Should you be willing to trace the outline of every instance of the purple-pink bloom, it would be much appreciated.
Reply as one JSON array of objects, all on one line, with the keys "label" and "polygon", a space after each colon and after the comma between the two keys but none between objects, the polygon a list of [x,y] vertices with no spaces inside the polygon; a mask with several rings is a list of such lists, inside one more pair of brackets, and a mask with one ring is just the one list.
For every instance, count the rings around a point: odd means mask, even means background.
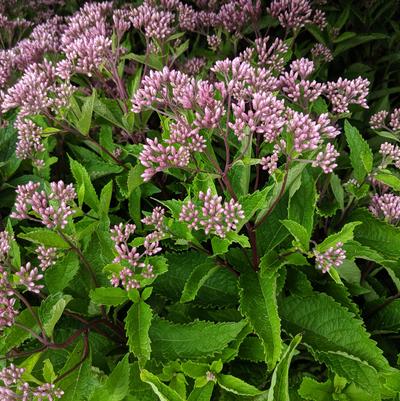
[{"label": "purple-pink bloom", "polygon": [[397,196],[391,193],[385,193],[387,194],[380,195],[376,194],[372,197],[369,209],[374,216],[378,218],[384,218],[388,223],[393,224],[397,224],[400,220],[400,196]]},{"label": "purple-pink bloom", "polygon": [[316,157],[312,164],[313,167],[320,167],[325,174],[331,173],[337,166],[336,159],[340,154],[334,147],[331,143],[328,143],[324,151],[319,152]]},{"label": "purple-pink bloom", "polygon": [[316,261],[316,267],[324,273],[328,272],[332,268],[336,268],[341,266],[346,258],[346,252],[343,248],[342,250],[343,244],[342,242],[338,242],[335,246],[330,247],[329,249],[322,253],[314,249],[314,254]]},{"label": "purple-pink bloom", "polygon": [[278,19],[282,27],[290,29],[299,29],[303,27],[307,24],[311,22],[311,18],[312,10],[309,0],[273,0],[268,9],[267,9],[270,14],[274,17]]},{"label": "purple-pink bloom", "polygon": [[389,113],[387,111],[383,110],[372,115],[369,122],[372,129],[380,129],[385,127],[386,123],[386,119]]},{"label": "purple-pink bloom", "polygon": [[393,110],[390,116],[390,120],[389,125],[394,131],[400,130],[400,108],[398,108]]}]

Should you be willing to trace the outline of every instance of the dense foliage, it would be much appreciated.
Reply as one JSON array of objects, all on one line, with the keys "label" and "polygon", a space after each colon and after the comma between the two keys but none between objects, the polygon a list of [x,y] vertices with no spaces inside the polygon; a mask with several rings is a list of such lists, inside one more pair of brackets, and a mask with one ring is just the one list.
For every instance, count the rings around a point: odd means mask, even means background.
[{"label": "dense foliage", "polygon": [[250,400],[259,401],[400,400],[399,339],[400,323],[400,161],[399,54],[400,32],[398,0],[375,1],[245,0],[207,1],[147,0],[143,2],[7,1],[0,3],[0,226],[0,400],[141,401],[205,401]]}]

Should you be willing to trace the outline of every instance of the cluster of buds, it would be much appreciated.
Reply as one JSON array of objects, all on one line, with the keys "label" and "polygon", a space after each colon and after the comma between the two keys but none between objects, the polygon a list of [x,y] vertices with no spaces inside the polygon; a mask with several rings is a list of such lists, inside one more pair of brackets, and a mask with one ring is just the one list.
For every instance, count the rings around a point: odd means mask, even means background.
[{"label": "cluster of buds", "polygon": [[16,190],[17,195],[14,212],[12,212],[11,217],[17,219],[28,219],[39,222],[51,229],[56,228],[64,229],[68,222],[68,217],[72,215],[75,211],[71,208],[70,204],[76,197],[76,193],[72,184],[65,185],[63,181],[50,182],[50,193],[48,194],[44,191],[39,190],[40,184],[32,182],[23,185],[19,185]]},{"label": "cluster of buds", "polygon": [[111,230],[111,237],[114,243],[115,250],[117,254],[113,262],[121,265],[122,269],[117,273],[113,273],[110,281],[113,286],[117,287],[121,285],[127,290],[141,287],[140,280],[154,278],[155,274],[153,270],[153,266],[147,262],[146,257],[155,255],[162,250],[159,242],[164,235],[164,215],[165,211],[160,207],[156,207],[150,216],[145,217],[142,221],[144,224],[154,226],[154,230],[144,238],[143,247],[143,251],[139,251],[138,247],[134,246],[131,247],[128,242],[130,237],[135,233],[136,227],[134,224],[123,224],[115,225]]},{"label": "cluster of buds", "polygon": [[318,59],[322,60],[326,62],[331,62],[333,59],[333,55],[330,49],[328,48],[324,45],[320,43],[316,43],[311,49],[311,53],[314,59]]},{"label": "cluster of buds", "polygon": [[400,169],[400,147],[387,142],[386,142],[382,144],[381,145],[379,152],[383,157],[381,164],[381,167],[384,168],[390,164],[394,164],[395,166],[396,167]]},{"label": "cluster of buds", "polygon": [[327,26],[325,13],[321,10],[318,9],[314,11],[311,6],[311,2],[308,0],[274,0],[272,2],[267,10],[272,16],[278,19],[283,28],[297,30],[303,27],[307,24],[313,23],[323,29]]},{"label": "cluster of buds", "polygon": [[[390,116],[388,111],[383,110],[378,112],[372,115],[370,119],[370,124],[371,128],[376,130],[380,129],[384,129],[390,131],[396,131],[400,130],[400,108],[398,108],[393,110]],[[389,116],[389,122],[387,126],[386,121],[388,116]]]},{"label": "cluster of buds", "polygon": [[336,245],[331,247],[324,252],[320,252],[315,249],[314,254],[316,262],[316,267],[324,273],[328,272],[332,268],[336,268],[341,266],[346,258],[346,252],[343,248],[343,243],[339,241]]},{"label": "cluster of buds", "polygon": [[386,193],[382,195],[375,194],[372,198],[369,209],[374,216],[378,218],[384,218],[388,223],[393,224],[397,224],[400,220],[400,196],[397,196],[391,193]]},{"label": "cluster of buds", "polygon": [[42,245],[41,245],[36,248],[36,252],[39,262],[39,267],[40,267],[42,271],[44,271],[55,264],[56,263],[57,255],[57,248],[51,247],[47,248]]},{"label": "cluster of buds", "polygon": [[23,375],[26,369],[18,367],[11,363],[8,367],[3,368],[0,372],[0,381],[4,383],[0,387],[0,395],[2,400],[7,401],[15,401],[19,400],[26,401],[30,400],[41,401],[54,401],[57,399],[61,399],[64,394],[64,392],[51,383],[45,383],[37,387],[33,387],[23,379]]},{"label": "cluster of buds", "polygon": [[206,193],[201,191],[198,196],[199,202],[197,204],[190,200],[187,204],[183,205],[180,213],[179,220],[187,223],[190,228],[197,230],[203,229],[206,234],[214,234],[222,238],[224,238],[228,232],[236,230],[238,224],[244,217],[244,213],[240,204],[233,199],[228,202],[222,203],[222,197],[217,195],[213,195],[211,189],[208,189]]}]

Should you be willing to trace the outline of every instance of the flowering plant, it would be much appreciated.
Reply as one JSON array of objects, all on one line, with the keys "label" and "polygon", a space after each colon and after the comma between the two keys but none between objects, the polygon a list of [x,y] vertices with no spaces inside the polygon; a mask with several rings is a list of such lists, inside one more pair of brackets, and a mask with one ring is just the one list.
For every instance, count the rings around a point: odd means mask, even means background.
[{"label": "flowering plant", "polygon": [[38,6],[34,19],[17,5],[6,4],[1,8],[0,97],[1,122],[0,151],[1,195],[0,268],[0,395],[5,401],[27,400],[116,401],[333,400],[396,399],[400,396],[396,338],[399,330],[400,186],[400,109],[369,101],[371,84],[369,76],[336,73],[340,67],[336,57],[359,44],[377,39],[376,35],[358,43],[349,32],[339,33],[351,17],[348,7],[338,19],[338,10],[322,1],[296,0],[272,0],[266,5],[257,0],[202,1],[146,0],[137,5],[108,2],[86,3],[76,10],[65,2],[52,0]]}]

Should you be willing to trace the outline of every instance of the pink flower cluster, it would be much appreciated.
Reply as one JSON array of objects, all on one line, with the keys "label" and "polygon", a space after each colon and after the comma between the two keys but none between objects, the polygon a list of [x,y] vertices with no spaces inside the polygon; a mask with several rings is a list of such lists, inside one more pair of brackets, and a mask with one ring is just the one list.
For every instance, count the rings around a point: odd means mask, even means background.
[{"label": "pink flower cluster", "polygon": [[117,273],[113,273],[111,279],[111,284],[116,287],[121,285],[127,290],[135,288],[140,288],[140,283],[141,279],[147,279],[156,277],[152,265],[146,261],[146,257],[159,253],[162,249],[159,242],[164,235],[164,217],[165,211],[160,207],[156,207],[150,216],[145,217],[142,221],[144,224],[154,226],[154,230],[145,237],[143,244],[144,251],[140,252],[136,246],[131,247],[128,243],[130,237],[135,233],[136,227],[134,224],[123,224],[115,225],[111,230],[111,235],[117,255],[112,263],[122,264],[122,269]]},{"label": "pink flower cluster", "polygon": [[[396,131],[400,130],[400,108],[398,108],[393,110],[389,116],[389,112],[383,110],[378,112],[371,116],[370,121],[370,125],[372,129],[385,129],[391,131]],[[386,120],[388,115],[390,119],[388,125],[386,125]]]},{"label": "pink flower cluster", "polygon": [[360,77],[353,80],[344,79],[340,77],[336,82],[327,82],[325,93],[331,104],[334,113],[349,113],[349,104],[357,104],[364,108],[368,108],[366,98],[369,92],[369,81]]},{"label": "pink flower cluster", "polygon": [[14,212],[12,212],[11,217],[17,219],[28,219],[39,222],[51,229],[56,228],[64,229],[68,222],[68,217],[76,212],[71,208],[70,203],[76,198],[76,194],[72,184],[65,185],[63,181],[50,182],[50,191],[49,195],[44,191],[39,191],[40,184],[32,182],[23,185],[19,185],[16,190],[17,195]]},{"label": "pink flower cluster", "polygon": [[391,193],[385,193],[387,194],[380,195],[376,194],[372,197],[371,202],[369,209],[374,216],[378,218],[383,218],[389,223],[393,224],[397,224],[400,220],[400,196],[397,196]]},{"label": "pink flower cluster", "polygon": [[25,372],[25,368],[19,368],[11,363],[8,367],[4,367],[0,372],[0,380],[3,384],[0,388],[0,396],[3,401],[15,401],[19,400],[24,401],[32,400],[39,401],[55,401],[55,399],[61,399],[64,394],[64,392],[51,383],[45,383],[37,387],[33,387],[22,377]]},{"label": "pink flower cluster", "polygon": [[379,152],[383,157],[382,164],[381,162],[381,167],[385,168],[386,166],[390,164],[394,164],[396,167],[400,169],[400,147],[387,142],[386,142],[382,144],[381,145]]},{"label": "pink flower cluster", "polygon": [[274,17],[278,19],[282,27],[289,29],[297,30],[303,27],[307,24],[314,23],[322,29],[324,29],[327,24],[325,14],[322,10],[315,10],[314,14],[309,0],[273,0],[267,11]]},{"label": "pink flower cluster", "polygon": [[343,243],[339,241],[336,245],[321,253],[314,249],[314,254],[316,262],[316,267],[324,273],[328,272],[332,268],[336,268],[341,266],[346,258],[346,252],[343,248]]},{"label": "pink flower cluster", "polygon": [[333,59],[333,55],[330,49],[328,48],[324,45],[320,43],[316,43],[313,47],[312,46],[311,53],[314,59],[320,59],[326,62],[331,62]]},{"label": "pink flower cluster", "polygon": [[217,195],[213,195],[211,189],[208,189],[206,193],[200,192],[198,196],[199,202],[197,204],[190,200],[187,204],[183,205],[180,213],[179,220],[188,223],[189,227],[196,230],[203,229],[206,234],[214,234],[222,238],[224,238],[228,232],[236,230],[238,224],[244,217],[244,213],[240,204],[233,199],[228,202],[222,203],[222,197]]}]

